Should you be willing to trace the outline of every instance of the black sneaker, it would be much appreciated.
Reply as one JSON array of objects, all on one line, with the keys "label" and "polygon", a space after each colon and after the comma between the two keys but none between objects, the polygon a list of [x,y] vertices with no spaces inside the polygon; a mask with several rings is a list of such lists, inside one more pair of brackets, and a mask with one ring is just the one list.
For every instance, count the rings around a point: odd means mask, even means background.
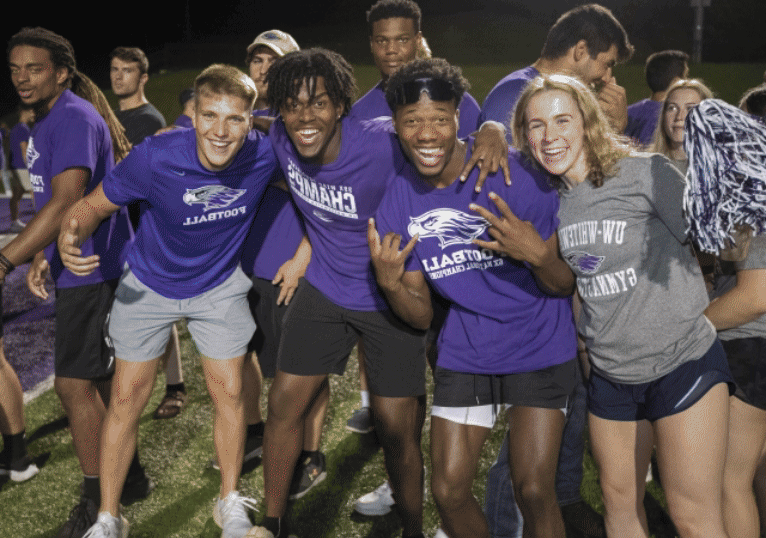
[{"label": "black sneaker", "polygon": [[125,505],[129,505],[146,498],[156,486],[153,482],[146,474],[143,470],[140,474],[128,475],[124,484],[120,500],[121,504]]},{"label": "black sneaker", "polygon": [[567,536],[579,536],[585,538],[606,538],[606,531],[603,517],[588,504],[582,500],[561,507],[561,512],[565,525]]},{"label": "black sneaker", "polygon": [[297,500],[303,497],[314,487],[322,482],[326,477],[326,472],[325,455],[319,451],[318,456],[318,464],[314,463],[309,455],[296,466],[289,492],[289,500]]},{"label": "black sneaker", "polygon": [[59,530],[54,538],[82,538],[87,531],[97,520],[99,508],[94,501],[87,497],[81,496],[79,503],[71,510],[67,521]]},{"label": "black sneaker", "polygon": [[365,434],[372,432],[374,429],[371,413],[371,409],[368,407],[362,407],[362,408],[355,410],[347,422],[346,428],[354,433]]},{"label": "black sneaker", "polygon": [[[243,460],[243,465],[256,458],[262,456],[263,450],[263,435],[254,435],[250,436],[247,436],[245,443],[244,455]],[[220,470],[220,466],[216,457],[209,461],[209,466],[216,470]]]},{"label": "black sneaker", "polygon": [[10,479],[15,482],[22,482],[32,478],[40,471],[33,461],[31,457],[27,455],[9,463],[7,462],[0,462],[0,476],[9,475]]}]

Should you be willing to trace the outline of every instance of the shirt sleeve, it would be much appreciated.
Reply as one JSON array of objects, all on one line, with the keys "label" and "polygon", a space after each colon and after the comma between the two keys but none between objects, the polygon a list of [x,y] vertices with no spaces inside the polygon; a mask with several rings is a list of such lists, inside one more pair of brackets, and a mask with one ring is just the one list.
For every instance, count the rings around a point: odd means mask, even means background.
[{"label": "shirt sleeve", "polygon": [[51,146],[51,164],[50,175],[54,177],[68,169],[75,168],[87,168],[93,176],[97,167],[100,151],[106,140],[111,141],[107,134],[106,138],[99,125],[93,123],[82,117],[72,117],[67,120],[66,129],[56,129]]},{"label": "shirt sleeve", "polygon": [[475,131],[479,126],[478,120],[481,111],[477,102],[470,94],[465,93],[462,100],[459,108],[460,112],[460,116],[459,120],[460,126],[458,136],[460,138],[465,138]]},{"label": "shirt sleeve", "polygon": [[147,199],[148,192],[147,187],[150,181],[151,170],[148,158],[149,139],[134,148],[102,181],[103,190],[108,199],[115,205],[124,206],[134,201]]},{"label": "shirt sleeve", "polygon": [[531,222],[543,240],[547,240],[557,230],[559,223],[558,217],[559,201],[558,194],[554,187],[550,184],[546,175],[539,171],[534,169],[531,164],[523,164],[511,156],[509,163],[513,182],[511,186],[505,186],[505,194],[504,199],[519,220]]}]

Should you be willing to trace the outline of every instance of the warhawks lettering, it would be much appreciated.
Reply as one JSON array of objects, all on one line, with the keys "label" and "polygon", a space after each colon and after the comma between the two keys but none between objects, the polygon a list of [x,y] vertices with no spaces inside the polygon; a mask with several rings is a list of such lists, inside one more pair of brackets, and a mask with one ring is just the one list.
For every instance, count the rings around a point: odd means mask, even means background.
[{"label": "warhawks lettering", "polygon": [[197,204],[203,204],[203,211],[206,212],[212,209],[217,209],[229,207],[235,201],[246,193],[246,189],[235,189],[220,185],[209,185],[195,189],[187,189],[183,197],[183,202],[190,206]]},{"label": "warhawks lettering", "polygon": [[558,233],[560,244],[562,249],[567,249],[590,244],[595,244],[600,237],[602,244],[622,244],[624,240],[624,234],[626,227],[626,221],[604,220],[602,221],[589,221],[579,222],[559,229]]},{"label": "warhawks lettering", "polygon": [[358,219],[357,208],[354,195],[350,187],[324,184],[318,182],[303,173],[291,159],[288,165],[288,176],[291,192],[310,204],[326,212],[352,219]]},{"label": "warhawks lettering", "polygon": [[465,213],[451,208],[441,208],[429,211],[417,217],[410,217],[410,223],[408,229],[409,236],[419,235],[419,240],[430,237],[437,237],[442,249],[453,244],[469,244],[484,232],[488,226],[488,222],[482,217]]}]

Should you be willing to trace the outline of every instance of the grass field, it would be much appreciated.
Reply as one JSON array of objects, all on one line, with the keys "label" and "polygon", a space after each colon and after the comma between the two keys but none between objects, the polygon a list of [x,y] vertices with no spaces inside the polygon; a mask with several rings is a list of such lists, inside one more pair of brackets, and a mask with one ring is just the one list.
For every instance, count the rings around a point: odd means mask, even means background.
[{"label": "grass field", "polygon": [[[207,465],[213,454],[212,433],[212,405],[206,392],[198,354],[186,330],[181,330],[182,350],[189,401],[180,416],[171,420],[153,420],[151,414],[164,393],[164,377],[160,375],[151,399],[141,419],[139,434],[140,455],[148,473],[157,484],[149,498],[126,508],[125,515],[131,523],[131,538],[216,538],[221,535],[211,516],[212,502],[219,489],[219,474]],[[394,538],[402,535],[398,517],[394,513],[376,519],[353,513],[353,501],[382,483],[385,478],[381,454],[372,435],[361,436],[345,430],[345,422],[359,403],[356,360],[352,357],[345,377],[331,376],[331,402],[322,444],[327,458],[328,476],[324,483],[292,505],[289,513],[295,533],[301,538]],[[0,538],[42,538],[51,536],[66,518],[77,497],[82,477],[66,426],[65,415],[53,391],[49,391],[26,406],[30,451],[41,469],[40,474],[26,483],[0,482]],[[651,525],[658,538],[670,538],[661,490],[652,482],[647,502]],[[473,493],[483,502],[484,480],[501,444],[504,427],[498,424],[484,450]],[[260,459],[246,465],[240,490],[260,501],[263,496],[263,478]],[[586,455],[583,497],[599,511],[603,510],[593,461]],[[438,516],[430,496],[425,505],[425,535],[431,537],[438,526]],[[429,467],[429,425],[427,421],[424,431],[422,449]],[[261,400],[265,409],[265,390]]]},{"label": "grass field", "polygon": [[[141,422],[139,443],[142,460],[158,487],[149,498],[126,509],[133,537],[216,537],[221,534],[211,518],[212,502],[218,491],[219,474],[206,466],[213,453],[211,433],[212,406],[206,393],[197,353],[187,333],[183,330],[182,341],[186,380],[190,395],[186,408],[179,418],[165,421],[153,421],[150,414],[162,396],[164,380],[161,376]],[[401,535],[398,518],[395,514],[380,518],[367,518],[353,513],[352,504],[357,497],[378,486],[385,478],[381,454],[372,437],[349,433],[343,426],[358,403],[356,363],[352,359],[345,377],[331,377],[332,399],[323,442],[328,464],[328,478],[320,487],[292,506],[290,513],[295,533],[301,538],[387,538]],[[50,536],[66,518],[77,497],[81,474],[74,454],[63,411],[53,391],[49,391],[26,406],[30,450],[41,469],[40,475],[25,484],[0,483],[0,538],[41,538]],[[726,100],[735,101],[745,89],[761,81],[763,65],[694,65],[692,75],[702,75]],[[147,89],[148,96],[170,122],[181,112],[176,97],[179,91],[192,83],[196,71],[180,71],[153,75]],[[466,66],[465,74],[473,84],[472,93],[480,103],[497,80],[520,65]],[[672,536],[667,529],[661,490],[657,484],[651,483],[647,497],[651,526],[658,537]],[[474,489],[476,496],[483,500],[484,479],[502,440],[503,427],[497,426],[485,448]],[[630,103],[644,96],[642,66],[631,65],[618,68],[616,76],[627,88]],[[586,455],[583,497],[598,510],[603,510],[593,461]],[[263,494],[263,478],[259,462],[246,468],[241,487],[244,493],[260,500]],[[360,65],[355,67],[361,95],[377,81],[377,71],[370,65]],[[425,521],[426,535],[431,536],[439,524],[433,501],[426,501]],[[424,430],[423,449],[428,463],[428,422]]]}]

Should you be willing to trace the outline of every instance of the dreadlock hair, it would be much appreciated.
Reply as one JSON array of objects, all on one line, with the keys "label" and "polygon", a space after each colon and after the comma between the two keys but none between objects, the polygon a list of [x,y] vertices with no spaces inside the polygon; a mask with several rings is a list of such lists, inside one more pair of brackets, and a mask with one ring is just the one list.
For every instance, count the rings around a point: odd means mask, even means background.
[{"label": "dreadlock hair", "polygon": [[106,122],[110,132],[116,163],[125,157],[130,150],[131,146],[125,135],[125,131],[113,112],[101,90],[88,77],[77,70],[74,50],[68,39],[42,27],[24,27],[9,40],[7,51],[8,57],[13,47],[25,45],[48,50],[54,68],[65,68],[68,72],[66,87],[71,88],[72,92],[91,103]]},{"label": "dreadlock hair", "polygon": [[422,14],[418,4],[411,0],[379,0],[366,13],[371,35],[373,31],[373,24],[380,20],[392,18],[407,18],[413,20],[414,28],[417,35],[421,30],[421,22]]},{"label": "dreadlock hair", "polygon": [[322,48],[312,48],[290,53],[276,60],[269,69],[266,76],[268,88],[267,102],[272,111],[278,111],[286,105],[288,100],[296,99],[304,83],[306,84],[310,97],[314,98],[316,94],[316,83],[318,78],[323,78],[327,94],[334,105],[342,107],[342,117],[349,113],[352,101],[357,89],[351,65],[338,53]]},{"label": "dreadlock hair", "polygon": [[386,100],[393,113],[397,110],[395,91],[404,84],[419,79],[427,78],[443,80],[451,84],[454,95],[455,108],[458,108],[465,92],[470,88],[470,84],[463,76],[460,67],[449,64],[446,60],[439,58],[432,58],[428,59],[416,59],[400,68],[390,76],[385,86],[385,94]]}]

